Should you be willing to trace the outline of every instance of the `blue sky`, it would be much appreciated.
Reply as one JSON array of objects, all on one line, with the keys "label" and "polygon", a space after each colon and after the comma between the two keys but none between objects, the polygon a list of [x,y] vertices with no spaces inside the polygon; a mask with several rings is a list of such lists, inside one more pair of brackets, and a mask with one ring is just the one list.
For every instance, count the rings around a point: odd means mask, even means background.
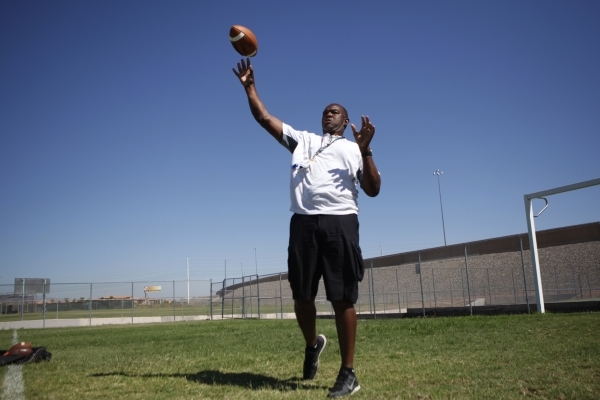
[{"label": "blue sky", "polygon": [[[44,277],[56,282],[89,282],[186,278],[186,257],[192,279],[222,279],[226,260],[229,277],[257,271],[261,274],[285,271],[289,214],[289,154],[252,120],[243,90],[231,70],[240,59],[227,38],[231,24],[250,26],[259,40],[259,53],[253,60],[258,91],[271,113],[296,128],[320,132],[320,113],[331,101],[345,105],[354,124],[368,114],[378,129],[371,147],[382,176],[382,193],[374,200],[360,193],[361,246],[366,257],[444,245],[437,181],[432,171],[443,169],[441,181],[447,242],[451,244],[527,232],[523,195],[600,177],[600,3],[596,1],[305,1],[301,2],[115,1],[0,1],[0,283],[12,283],[16,277]],[[550,197],[550,206],[536,222],[538,230],[600,220],[600,186]]]}]

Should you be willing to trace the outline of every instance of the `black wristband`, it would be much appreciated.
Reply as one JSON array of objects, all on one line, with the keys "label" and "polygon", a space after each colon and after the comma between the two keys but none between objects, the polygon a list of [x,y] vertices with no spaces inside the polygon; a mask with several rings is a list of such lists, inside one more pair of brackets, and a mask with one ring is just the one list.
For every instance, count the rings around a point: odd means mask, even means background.
[{"label": "black wristband", "polygon": [[372,150],[369,150],[369,151],[362,153],[361,154],[363,158],[366,157],[372,157],[373,153],[372,154]]}]

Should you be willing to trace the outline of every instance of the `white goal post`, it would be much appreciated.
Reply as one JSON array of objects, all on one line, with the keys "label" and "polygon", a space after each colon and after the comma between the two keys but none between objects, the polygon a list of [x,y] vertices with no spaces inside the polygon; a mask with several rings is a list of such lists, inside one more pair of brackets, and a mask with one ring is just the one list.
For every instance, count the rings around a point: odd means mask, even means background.
[{"label": "white goal post", "polygon": [[[596,185],[600,185],[600,178],[591,180],[551,189],[534,193],[524,195],[525,208],[527,220],[531,258],[532,262],[538,312],[545,313],[545,310],[541,277],[535,227],[534,218],[540,215],[548,205],[548,201],[544,197],[552,195],[580,189]],[[532,199],[544,199],[547,205],[536,215],[533,214]]]}]

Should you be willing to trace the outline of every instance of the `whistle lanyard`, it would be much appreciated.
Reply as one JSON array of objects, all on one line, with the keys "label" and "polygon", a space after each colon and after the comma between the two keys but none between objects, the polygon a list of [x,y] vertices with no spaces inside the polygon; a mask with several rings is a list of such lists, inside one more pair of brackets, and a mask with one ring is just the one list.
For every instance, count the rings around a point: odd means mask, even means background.
[{"label": "whistle lanyard", "polygon": [[316,151],[314,155],[310,158],[309,157],[309,161],[314,161],[314,160],[319,154],[338,140],[343,139],[343,137],[341,136],[336,136],[335,138],[331,139],[329,143],[327,145],[323,146]]},{"label": "whistle lanyard", "polygon": [[328,144],[325,145],[320,147],[311,158],[305,159],[305,161],[292,165],[292,169],[295,170],[304,169],[308,172],[310,168],[310,163],[312,163],[317,156],[336,141],[344,138],[341,136],[335,136],[337,137],[331,139]]}]

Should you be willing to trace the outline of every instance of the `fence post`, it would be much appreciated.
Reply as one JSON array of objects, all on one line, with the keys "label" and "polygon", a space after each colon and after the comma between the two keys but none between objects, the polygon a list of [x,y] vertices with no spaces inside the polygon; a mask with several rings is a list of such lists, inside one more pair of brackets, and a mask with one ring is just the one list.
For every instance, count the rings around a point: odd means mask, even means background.
[{"label": "fence post", "polygon": [[575,298],[576,296],[577,291],[576,289],[575,274],[574,270],[574,266],[572,264],[571,268],[572,268],[573,285],[573,294]]},{"label": "fence post", "polygon": [[487,274],[488,286],[488,291],[490,303],[490,305],[492,304],[492,300],[491,289],[489,273],[489,268],[486,269]]},{"label": "fence post", "polygon": [[591,299],[593,297],[592,294],[592,288],[589,275],[589,266],[586,266],[586,273],[588,282],[588,286],[589,298]]},{"label": "fence post", "polygon": [[221,305],[222,315],[222,321],[224,318],[224,308],[225,290],[226,281],[224,278],[222,285],[221,295],[222,297]]},{"label": "fence post", "polygon": [[421,291],[422,307],[423,317],[427,316],[426,315],[425,311],[424,296],[423,286],[422,273],[421,261],[420,252],[419,251],[418,255],[419,277],[420,275],[420,287]]},{"label": "fence post", "polygon": [[460,269],[461,275],[461,290],[463,301],[463,306],[466,306],[465,296],[464,283],[464,276],[463,271],[464,270]]},{"label": "fence post", "polygon": [[21,278],[22,282],[22,293],[21,316],[21,320],[22,322],[24,318],[24,314],[25,296],[25,278]]},{"label": "fence post", "polygon": [[433,286],[434,302],[434,307],[437,308],[437,297],[436,293],[435,280],[434,270],[432,267],[432,282]]},{"label": "fence post", "polygon": [[90,304],[89,309],[90,313],[89,315],[89,319],[90,327],[92,324],[92,297],[93,299],[92,285],[94,284],[90,283]]},{"label": "fence post", "polygon": [[386,311],[386,296],[385,287],[385,283],[382,283],[382,287],[383,305],[383,312],[385,315]]},{"label": "fence post", "polygon": [[370,264],[371,270],[371,281],[372,291],[371,289],[373,300],[373,312],[374,318],[375,320],[377,315],[376,312],[375,291],[374,282],[373,263],[372,259]]},{"label": "fence post", "polygon": [[131,291],[131,322],[133,325],[134,321],[134,286],[134,282],[132,282],[131,285],[132,290]]},{"label": "fence post", "polygon": [[258,319],[262,318],[261,317],[260,302],[259,285],[259,277],[257,273],[257,301],[258,315]]},{"label": "fence post", "polygon": [[520,240],[520,249],[522,265],[523,273],[524,284],[525,290],[525,294],[528,314],[530,314],[530,306],[528,294],[528,289],[526,276],[526,272],[524,260],[524,254],[523,249],[522,238],[523,237],[519,236]]},{"label": "fence post", "polygon": [[245,319],[245,279],[243,275],[242,276],[242,310],[241,315],[242,313],[242,319]]},{"label": "fence post", "polygon": [[470,313],[471,317],[473,315],[472,310],[471,291],[470,287],[470,283],[468,267],[467,247],[465,244],[464,246],[465,261],[466,269],[467,287],[469,299],[469,303]]},{"label": "fence post", "polygon": [[[234,309],[235,293],[235,289],[231,289],[232,296],[231,297],[231,318],[234,319]],[[232,287],[236,286],[235,285],[235,278],[231,278],[232,282]]]},{"label": "fence post", "polygon": [[209,304],[210,320],[213,320],[213,288],[212,277],[210,280],[209,300]]},{"label": "fence post", "polygon": [[449,280],[450,287],[450,291],[451,303],[451,307],[453,307],[453,295],[452,290],[453,292],[452,285],[452,279]]},{"label": "fence post", "polygon": [[249,276],[250,284],[249,288],[250,290],[249,298],[250,300],[250,315],[251,319],[253,315],[253,302],[252,297],[253,299],[252,290],[252,284],[253,286],[252,279],[252,275]]},{"label": "fence post", "polygon": [[282,290],[282,273],[279,274],[280,292],[280,305],[281,319],[283,319],[283,302],[282,297],[283,299]]},{"label": "fence post", "polygon": [[[46,312],[46,281],[44,278],[43,283],[43,306],[42,310],[43,314],[43,328],[45,328]],[[1,313],[1,305],[0,307],[0,315]],[[588,274],[588,278],[589,280],[589,276]]]},{"label": "fence post", "polygon": [[399,313],[401,313],[401,299],[399,282],[398,275],[398,268],[396,268],[396,277],[397,289],[398,305],[399,309]]},{"label": "fence post", "polygon": [[[369,293],[369,311],[372,315],[373,311],[373,307],[372,300],[373,302],[372,289],[372,285],[370,282],[368,283]],[[369,272],[369,282],[371,279],[372,272]]]},{"label": "fence post", "polygon": [[174,315],[173,313],[174,319],[174,323],[176,320],[176,310],[175,293],[175,280],[173,280],[173,309]]},{"label": "fence post", "polygon": [[516,305],[517,303],[517,297],[516,286],[514,274],[514,269],[511,269],[512,278],[513,284],[514,302]]},{"label": "fence post", "polygon": [[560,301],[560,292],[558,282],[558,278],[556,269],[556,265],[555,264],[554,269],[555,275],[556,289],[558,301]]}]

